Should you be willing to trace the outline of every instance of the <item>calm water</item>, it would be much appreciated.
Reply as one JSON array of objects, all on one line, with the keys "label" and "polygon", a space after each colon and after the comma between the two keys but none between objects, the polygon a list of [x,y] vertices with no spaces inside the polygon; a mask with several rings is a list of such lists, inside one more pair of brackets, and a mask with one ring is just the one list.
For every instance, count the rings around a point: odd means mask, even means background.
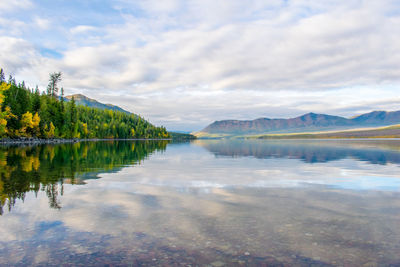
[{"label": "calm water", "polygon": [[348,266],[377,266],[400,265],[400,141],[316,141],[199,141],[190,143],[174,144],[164,142],[97,142],[29,147],[0,147],[0,265],[84,265],[185,266],[189,265],[230,266],[290,265],[315,266],[343,265]]}]

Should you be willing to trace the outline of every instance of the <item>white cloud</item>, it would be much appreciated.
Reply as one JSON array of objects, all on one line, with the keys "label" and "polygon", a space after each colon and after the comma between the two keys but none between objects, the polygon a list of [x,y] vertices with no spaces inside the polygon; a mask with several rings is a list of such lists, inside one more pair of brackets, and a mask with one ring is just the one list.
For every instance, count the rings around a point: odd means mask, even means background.
[{"label": "white cloud", "polygon": [[28,26],[25,22],[18,20],[11,20],[4,17],[0,17],[0,36],[17,36],[22,34],[22,33]]},{"label": "white cloud", "polygon": [[31,8],[33,5],[31,1],[29,0],[11,0],[13,1],[7,0],[0,0],[0,13],[8,12],[12,11],[16,9],[24,9]]},{"label": "white cloud", "polygon": [[81,25],[74,27],[70,29],[70,32],[73,34],[88,34],[88,33],[97,29],[96,27],[85,25]]},{"label": "white cloud", "polygon": [[[102,26],[80,23],[65,30],[67,44],[62,50],[63,57],[57,60],[45,60],[46,69],[60,70],[65,73],[64,80],[67,91],[84,91],[94,98],[111,99],[115,102],[158,122],[164,120],[184,123],[193,123],[182,116],[192,119],[206,113],[200,122],[213,121],[216,116],[231,117],[238,110],[243,111],[242,117],[274,116],[276,103],[289,112],[283,112],[282,116],[297,115],[304,110],[315,108],[324,113],[325,99],[320,98],[319,105],[295,105],[302,98],[296,97],[286,100],[289,91],[300,92],[318,102],[318,92],[348,88],[345,95],[339,92],[337,98],[348,98],[355,102],[361,96],[350,93],[352,87],[373,88],[378,101],[385,101],[389,96],[379,95],[381,88],[397,88],[400,83],[400,37],[394,29],[400,28],[399,5],[394,1],[323,1],[268,1],[187,1],[169,0],[156,4],[152,1],[116,1],[115,6],[124,22],[119,24],[112,23]],[[30,70],[34,73],[43,68],[43,60],[37,52],[30,60]],[[23,58],[18,52],[12,59],[0,58],[0,65],[21,65]],[[122,95],[127,99],[141,99],[132,106],[122,98],[115,99],[111,95]],[[334,103],[331,110],[340,110],[344,107]],[[216,99],[212,93],[216,91],[221,92]],[[260,95],[254,96],[253,91],[260,91]],[[29,38],[22,34],[19,39]]]},{"label": "white cloud", "polygon": [[28,68],[32,67],[34,61],[38,56],[35,50],[30,43],[24,40],[19,38],[7,37],[0,37],[0,43],[2,44],[0,47],[0,51],[1,65],[7,70],[14,73],[18,71],[23,68]]},{"label": "white cloud", "polygon": [[[399,40],[384,28],[396,22],[376,14],[367,8],[359,10],[316,15],[293,24],[276,27],[268,19],[238,23],[225,24],[214,29],[203,28],[201,24],[195,27],[153,32],[154,28],[148,29],[147,24],[153,21],[129,20],[125,26],[112,26],[107,29],[109,40],[117,40],[108,45],[110,53],[114,53],[116,45],[127,63],[121,74],[129,73],[131,80],[122,79],[118,87],[139,83],[146,83],[146,90],[205,84],[214,89],[236,88],[241,89],[312,89],[331,88],[381,82],[386,80],[386,70],[399,69],[397,64],[386,67],[386,60],[382,60],[382,56],[388,59],[399,54],[397,50]],[[93,47],[93,52],[100,57],[109,57],[108,53],[98,53],[98,47]],[[87,64],[97,65],[97,57],[93,62],[89,60],[81,67],[86,68]],[[384,46],[396,54],[382,53]],[[369,18],[367,22],[363,21],[364,16]],[[106,50],[107,46],[100,48]],[[388,38],[392,39],[389,44]]]},{"label": "white cloud", "polygon": [[38,28],[42,30],[46,30],[50,28],[51,24],[51,21],[43,18],[37,17],[34,18],[34,23]]}]

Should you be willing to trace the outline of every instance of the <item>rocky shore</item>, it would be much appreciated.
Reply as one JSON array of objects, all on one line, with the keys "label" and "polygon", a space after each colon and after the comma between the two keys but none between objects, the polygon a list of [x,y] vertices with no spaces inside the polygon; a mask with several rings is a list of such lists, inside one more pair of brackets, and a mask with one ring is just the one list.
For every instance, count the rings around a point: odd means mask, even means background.
[{"label": "rocky shore", "polygon": [[59,138],[43,139],[31,137],[21,137],[17,138],[6,138],[0,139],[0,145],[4,145],[23,144],[29,144],[27,145],[34,144],[50,144],[69,143],[73,143],[81,141],[80,139],[65,139]]},{"label": "rocky shore", "polygon": [[130,141],[134,140],[139,141],[151,140],[160,141],[165,140],[169,141],[173,139],[170,138],[166,139],[146,139],[142,138],[126,139],[96,139],[98,138],[90,139],[77,139],[79,138],[69,139],[57,138],[45,139],[30,137],[19,137],[17,138],[6,138],[0,139],[0,145],[32,145],[51,144],[72,143],[74,143],[84,141]]}]

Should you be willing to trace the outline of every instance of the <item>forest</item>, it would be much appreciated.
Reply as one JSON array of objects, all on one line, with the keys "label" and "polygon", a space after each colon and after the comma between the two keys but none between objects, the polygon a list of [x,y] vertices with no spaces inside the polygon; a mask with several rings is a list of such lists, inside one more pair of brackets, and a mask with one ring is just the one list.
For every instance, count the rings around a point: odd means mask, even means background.
[{"label": "forest", "polygon": [[51,73],[46,91],[41,92],[37,86],[35,89],[27,87],[24,82],[19,83],[11,76],[6,80],[4,71],[0,68],[0,138],[10,138],[31,137],[47,139],[52,138],[77,138],[86,139],[90,138],[121,139],[139,138],[152,139],[163,139],[170,138],[170,134],[166,131],[165,127],[156,127],[141,117],[135,114],[127,114],[119,111],[105,110],[76,105],[74,99],[67,101],[64,97],[64,89],[59,87],[62,77],[62,72]]}]

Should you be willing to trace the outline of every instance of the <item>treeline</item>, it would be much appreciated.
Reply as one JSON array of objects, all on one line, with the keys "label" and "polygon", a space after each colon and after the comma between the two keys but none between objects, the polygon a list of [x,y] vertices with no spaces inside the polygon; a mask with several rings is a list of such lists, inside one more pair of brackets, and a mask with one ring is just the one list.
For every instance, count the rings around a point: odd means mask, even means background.
[{"label": "treeline", "polygon": [[17,84],[14,78],[10,75],[8,81],[6,81],[3,69],[0,69],[0,138],[5,137],[9,137],[13,138],[20,137],[54,138],[117,138],[122,139],[135,138],[158,139],[171,137],[164,127],[156,127],[136,114],[127,114],[118,111],[104,110],[76,105],[74,98],[70,101],[66,102],[63,95],[63,87],[59,90],[58,85],[62,76],[60,72],[50,74],[49,84],[46,92],[40,93],[38,86],[34,89],[27,87],[24,82]]},{"label": "treeline", "polygon": [[192,140],[197,139],[197,137],[191,134],[183,133],[174,132],[170,132],[170,135],[173,140],[178,141],[188,141]]}]

